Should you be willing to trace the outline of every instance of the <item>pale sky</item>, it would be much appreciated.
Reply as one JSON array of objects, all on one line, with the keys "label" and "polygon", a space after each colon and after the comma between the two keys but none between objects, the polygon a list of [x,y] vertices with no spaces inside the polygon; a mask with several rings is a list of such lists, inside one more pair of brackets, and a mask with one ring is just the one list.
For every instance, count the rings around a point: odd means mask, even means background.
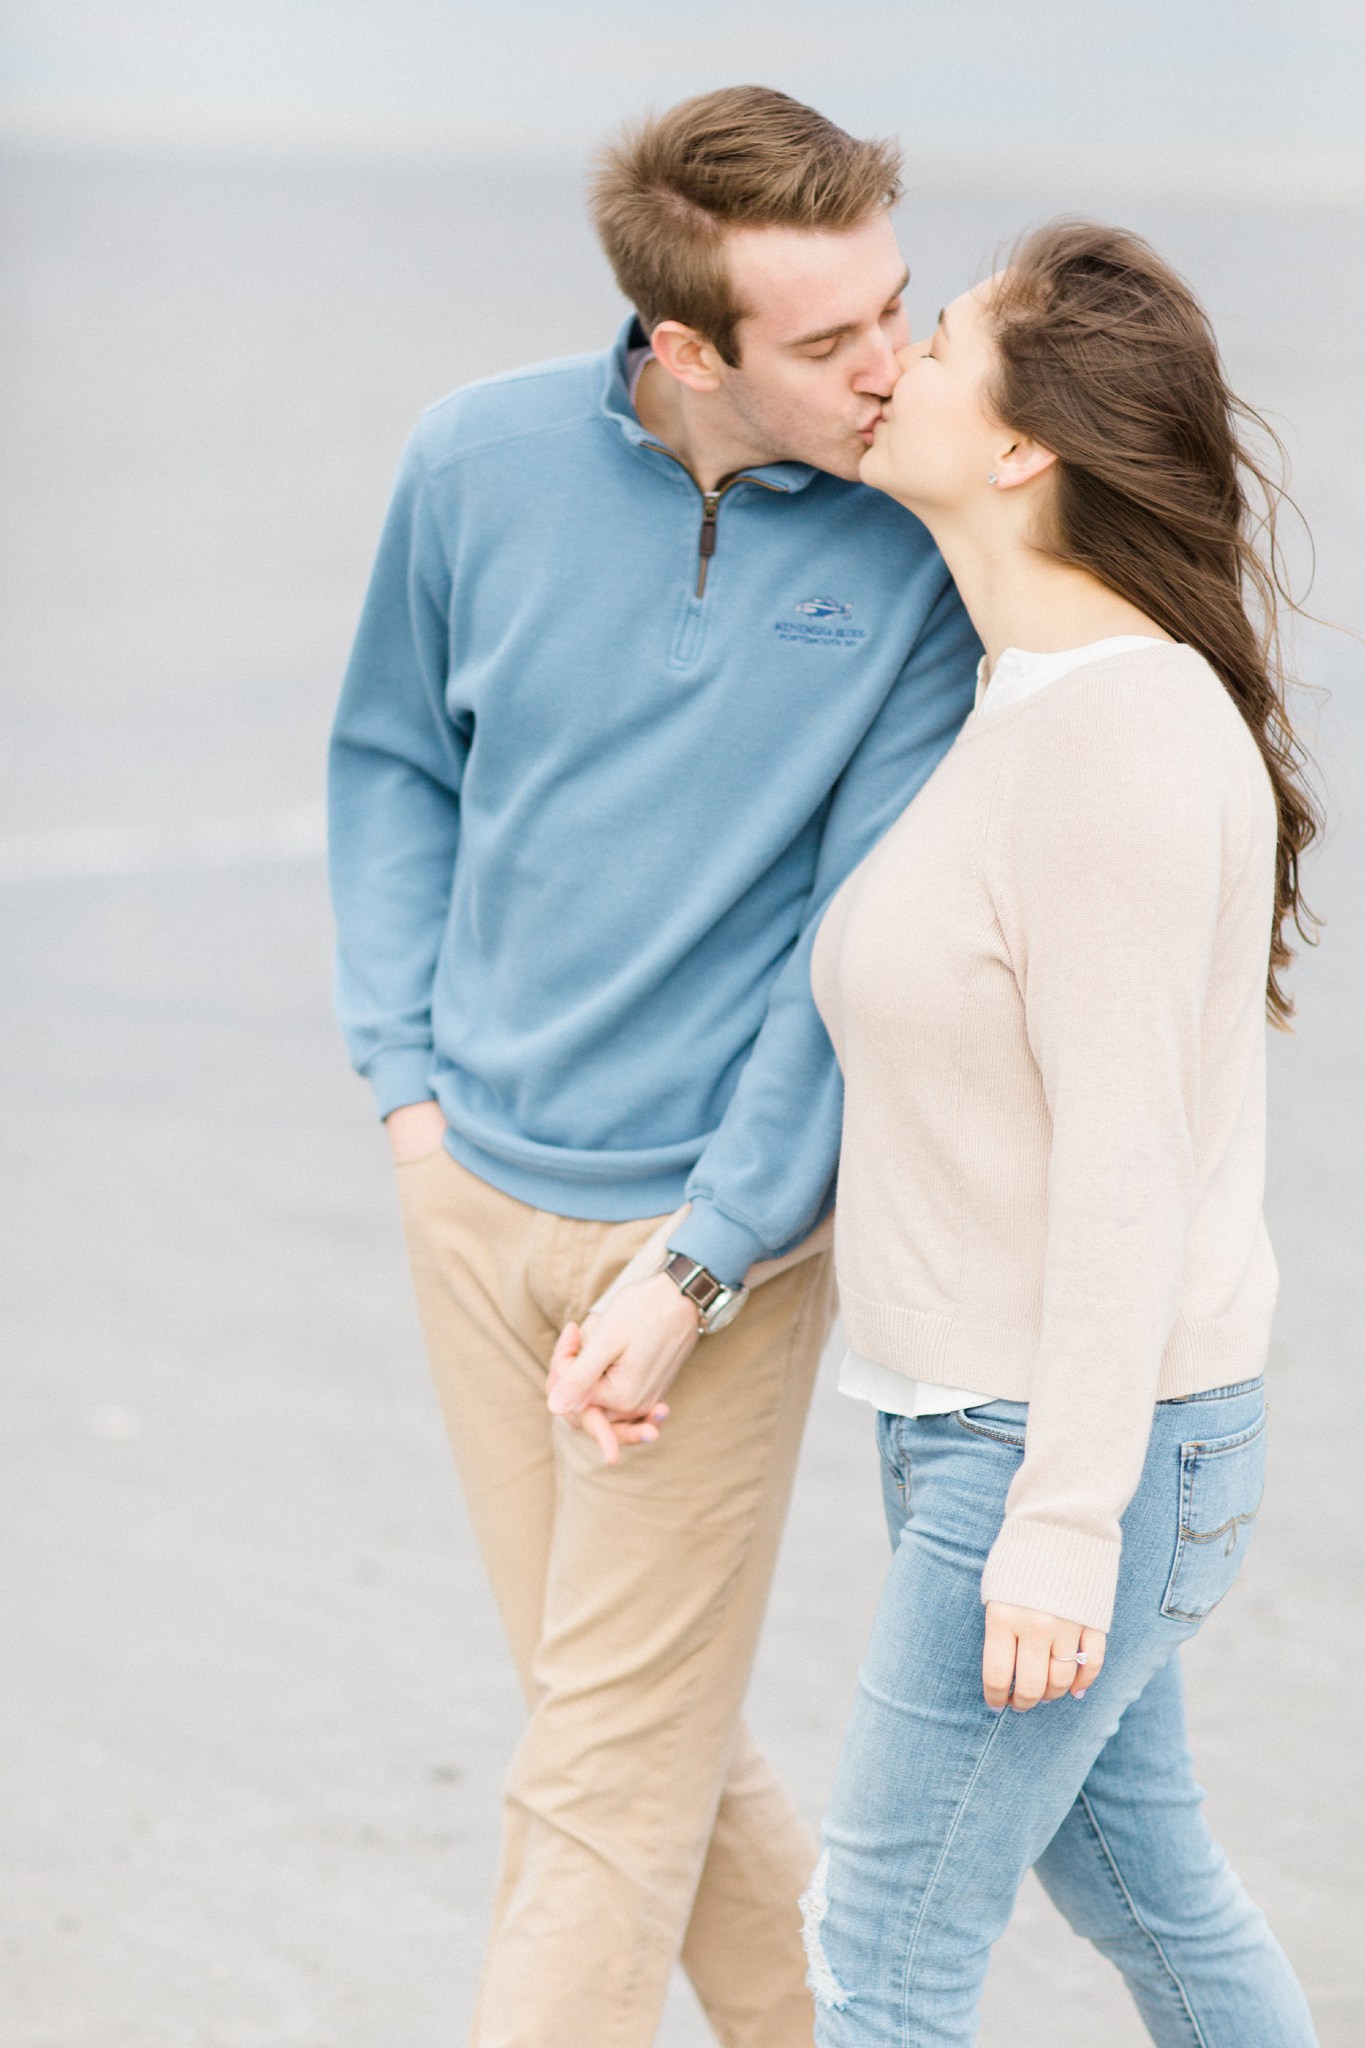
[{"label": "pale sky", "polygon": [[159,0],[0,0],[0,123],[20,143],[407,156],[579,152],[630,114],[721,83],[757,80],[797,93],[855,130],[898,132],[915,158],[1009,159],[1021,152],[1139,159],[1155,171],[1222,162],[1273,189],[1282,180],[1365,177],[1365,4],[1354,0],[940,0],[694,0],[683,10],[630,0]]}]

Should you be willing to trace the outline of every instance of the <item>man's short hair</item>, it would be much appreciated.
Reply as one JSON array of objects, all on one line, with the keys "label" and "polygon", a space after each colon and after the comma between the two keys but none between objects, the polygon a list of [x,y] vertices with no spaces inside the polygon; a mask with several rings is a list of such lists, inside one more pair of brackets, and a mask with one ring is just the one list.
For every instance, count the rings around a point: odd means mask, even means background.
[{"label": "man's short hair", "polygon": [[901,195],[901,148],[890,140],[859,141],[810,107],[768,87],[744,86],[696,96],[630,129],[600,153],[589,192],[594,222],[618,283],[650,333],[663,320],[677,320],[702,334],[732,367],[739,359],[737,328],[750,309],[738,300],[725,256],[726,230],[775,226],[839,232],[856,228]]}]

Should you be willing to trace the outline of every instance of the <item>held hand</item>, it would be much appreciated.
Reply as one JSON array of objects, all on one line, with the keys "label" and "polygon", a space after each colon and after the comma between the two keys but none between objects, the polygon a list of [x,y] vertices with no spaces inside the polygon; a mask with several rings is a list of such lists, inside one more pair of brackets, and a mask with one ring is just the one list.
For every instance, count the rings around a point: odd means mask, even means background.
[{"label": "held hand", "polygon": [[1079,1699],[1094,1682],[1104,1662],[1107,1634],[1038,1610],[989,1600],[985,1610],[986,1625],[982,1669],[984,1698],[995,1712],[1007,1706],[1024,1713],[1040,1702],[1051,1702],[1068,1693]]},{"label": "held hand", "polygon": [[[597,1445],[607,1465],[618,1463],[622,1445],[657,1441],[660,1426],[670,1412],[666,1404],[658,1403],[646,1413],[624,1418],[591,1404],[577,1411],[565,1414],[560,1418],[569,1426],[590,1436]],[[577,1324],[569,1323],[561,1334],[551,1358],[551,1380],[568,1362],[578,1356],[584,1334]]]},{"label": "held hand", "polygon": [[699,1313],[667,1276],[660,1274],[622,1288],[599,1315],[589,1317],[571,1350],[562,1336],[552,1359],[547,1389],[550,1412],[565,1416],[578,1415],[591,1406],[622,1420],[646,1418],[658,1404],[699,1338]]},{"label": "held hand", "polygon": [[426,1100],[395,1108],[384,1121],[395,1164],[407,1164],[441,1150],[447,1123],[436,1100]]}]

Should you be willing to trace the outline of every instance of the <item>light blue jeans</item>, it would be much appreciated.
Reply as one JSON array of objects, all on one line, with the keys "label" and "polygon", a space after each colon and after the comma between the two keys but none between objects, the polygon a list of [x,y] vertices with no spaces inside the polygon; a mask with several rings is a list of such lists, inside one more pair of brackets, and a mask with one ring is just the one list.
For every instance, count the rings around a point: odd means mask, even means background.
[{"label": "light blue jeans", "polygon": [[1207,1830],[1187,1743],[1177,1651],[1233,1583],[1261,1500],[1265,1450],[1264,1388],[1257,1380],[1158,1406],[1141,1484],[1124,1518],[1119,1588],[1104,1668],[1088,1695],[995,1714],[983,1702],[980,1674],[984,1621],[978,1583],[1023,1451],[1026,1406],[1006,1401],[940,1417],[877,1417],[887,1511],[895,1549],[847,1733],[818,1867],[803,1905],[819,2048],[963,2048],[976,2040],[979,1999],[992,1945],[1006,1926],[1021,1881],[1031,1866],[1067,1920],[1120,1968],[1152,2038],[1164,2048],[1313,2048],[1315,2035],[1304,1997],[1285,1957]]}]

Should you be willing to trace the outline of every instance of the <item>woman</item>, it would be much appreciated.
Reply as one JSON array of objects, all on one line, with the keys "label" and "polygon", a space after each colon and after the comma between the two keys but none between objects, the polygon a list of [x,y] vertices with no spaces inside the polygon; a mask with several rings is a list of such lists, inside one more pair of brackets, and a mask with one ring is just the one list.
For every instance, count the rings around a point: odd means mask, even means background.
[{"label": "woman", "polygon": [[950,567],[985,647],[976,709],[929,785],[832,903],[817,940],[812,976],[847,1082],[836,1243],[852,1390],[875,1401],[894,1551],[805,1914],[820,2048],[933,2048],[972,2041],[987,1957],[1031,1865],[1070,1921],[1119,1965],[1155,2041],[1211,2048],[1305,2048],[1313,2027],[1291,1968],[1205,1830],[1186,1745],[1176,1653],[1235,1577],[1260,1503],[1265,1445],[1262,1376],[1277,1274],[1262,1220],[1265,1014],[1286,1021],[1286,925],[1304,920],[1297,861],[1316,830],[1272,650],[1247,617],[1248,593],[1274,618],[1275,582],[1252,550],[1236,416],[1206,319],[1184,284],[1137,237],[1083,223],[1057,223],[1026,239],[1006,271],[955,302],[904,365],[862,473],[924,519]]}]

